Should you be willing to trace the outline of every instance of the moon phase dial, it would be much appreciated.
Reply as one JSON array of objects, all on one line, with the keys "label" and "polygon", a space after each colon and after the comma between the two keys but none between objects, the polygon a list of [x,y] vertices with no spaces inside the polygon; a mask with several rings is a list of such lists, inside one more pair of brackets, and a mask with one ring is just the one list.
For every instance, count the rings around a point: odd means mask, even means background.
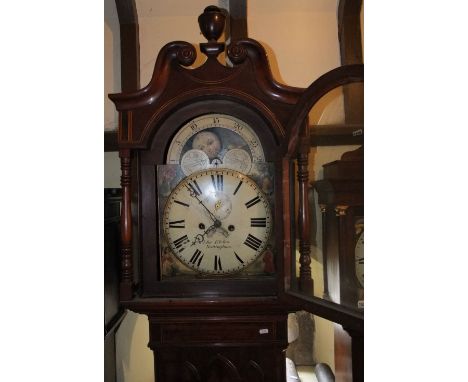
[{"label": "moon phase dial", "polygon": [[191,120],[182,126],[173,139],[169,148],[166,160],[166,164],[180,164],[183,172],[187,176],[197,171],[210,168],[229,168],[246,174],[250,173],[253,163],[265,161],[264,153],[258,137],[252,128],[246,123],[234,117],[223,114],[207,114]]}]

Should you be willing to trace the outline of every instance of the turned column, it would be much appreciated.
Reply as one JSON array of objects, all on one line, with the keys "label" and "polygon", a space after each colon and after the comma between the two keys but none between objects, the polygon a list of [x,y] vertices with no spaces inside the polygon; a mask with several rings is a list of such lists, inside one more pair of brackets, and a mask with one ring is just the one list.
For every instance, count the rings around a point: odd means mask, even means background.
[{"label": "turned column", "polygon": [[299,201],[298,214],[299,252],[300,255],[299,260],[300,266],[299,283],[299,287],[301,291],[309,295],[313,295],[313,281],[311,276],[310,239],[310,226],[308,190],[309,190],[309,171],[308,166],[309,148],[310,150],[307,120],[304,123],[300,137],[300,141],[298,149],[297,161],[298,169],[297,173],[298,185],[298,197]]},{"label": "turned column", "polygon": [[131,204],[131,152],[128,148],[119,150],[119,155],[121,162],[121,180],[122,194],[121,217],[121,247],[120,251],[121,255],[120,264],[121,268],[120,291],[120,300],[128,300],[132,298],[133,294],[133,273],[132,250],[132,227]]},{"label": "turned column", "polygon": [[329,300],[330,298],[328,287],[328,264],[327,241],[327,224],[326,220],[327,206],[324,204],[319,204],[320,209],[321,213],[322,227],[322,254],[323,262],[322,260],[323,267],[324,289],[323,294],[323,298]]}]

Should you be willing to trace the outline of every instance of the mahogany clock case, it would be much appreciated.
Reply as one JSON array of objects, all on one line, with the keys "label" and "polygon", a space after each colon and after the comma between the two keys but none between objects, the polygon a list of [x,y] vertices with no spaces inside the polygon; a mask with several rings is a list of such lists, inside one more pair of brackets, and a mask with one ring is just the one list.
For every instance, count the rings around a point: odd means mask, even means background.
[{"label": "mahogany clock case", "polygon": [[[332,70],[315,81],[306,90],[278,84],[273,78],[265,51],[259,43],[249,38],[234,41],[225,49],[225,44],[217,42],[224,26],[224,16],[218,7],[209,6],[199,18],[200,29],[209,42],[200,44],[200,51],[208,57],[199,68],[187,68],[195,62],[196,49],[188,42],[174,41],[164,46],[158,55],[152,79],[147,86],[134,92],[109,95],[119,113],[119,152],[122,168],[122,215],[120,303],[127,308],[150,316],[150,347],[155,351],[156,375],[167,381],[180,381],[179,371],[186,365],[187,380],[202,381],[257,381],[263,380],[284,382],[284,351],[287,345],[287,312],[303,307],[328,319],[362,329],[362,317],[331,303],[289,291],[295,275],[296,209],[294,205],[297,186],[298,190],[297,235],[299,239],[301,293],[311,291],[309,221],[307,197],[309,140],[307,115],[312,106],[327,92],[340,85],[363,80],[363,65],[352,65]],[[271,276],[253,277],[240,280],[233,276],[179,280],[161,279],[161,265],[157,167],[165,164],[169,148],[178,131],[191,120],[207,114],[222,114],[231,116],[248,124],[259,138],[266,161],[274,165],[274,197],[273,224],[275,273]],[[254,365],[254,377],[239,376],[232,367],[245,371],[249,365]],[[216,56],[225,52],[233,66],[224,66]],[[293,163],[297,158],[297,182]]]},{"label": "mahogany clock case", "polygon": [[[237,100],[227,99],[217,99],[210,98],[203,99],[181,106],[171,112],[167,118],[156,127],[149,150],[139,150],[138,163],[140,191],[138,197],[139,202],[138,210],[140,230],[140,258],[142,281],[142,297],[154,296],[163,297],[188,296],[210,297],[223,296],[243,296],[276,295],[277,281],[274,276],[268,277],[244,279],[240,282],[235,282],[236,276],[212,279],[202,278],[194,280],[163,280],[160,275],[161,260],[157,255],[160,247],[160,237],[154,233],[159,232],[158,221],[157,201],[158,197],[157,166],[166,163],[167,152],[171,142],[181,126],[193,119],[203,115],[215,113],[232,116],[248,124],[258,136],[265,155],[265,161],[273,163],[275,170],[275,178],[274,190],[281,189],[280,178],[281,163],[278,159],[278,153],[279,149],[278,138],[273,132],[268,122],[250,107]],[[282,229],[282,214],[281,209],[278,205],[273,211],[274,227],[275,233]],[[277,253],[282,244],[277,234],[276,238],[275,249]],[[280,256],[276,253],[275,268],[281,266],[279,260]]]}]

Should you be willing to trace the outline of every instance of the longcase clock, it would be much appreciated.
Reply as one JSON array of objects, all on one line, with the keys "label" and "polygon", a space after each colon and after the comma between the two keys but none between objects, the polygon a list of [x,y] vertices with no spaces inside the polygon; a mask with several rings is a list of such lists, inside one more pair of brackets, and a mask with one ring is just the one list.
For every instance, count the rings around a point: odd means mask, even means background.
[{"label": "longcase clock", "polygon": [[313,183],[314,188],[318,194],[318,202],[322,211],[323,237],[324,246],[325,270],[327,283],[325,287],[330,299],[338,303],[358,309],[362,309],[364,305],[364,165],[363,158],[364,148],[363,146],[353,151],[347,152],[338,160],[324,165],[324,178]]},{"label": "longcase clock", "polygon": [[[200,44],[200,50],[206,57],[204,64],[196,68],[191,67],[196,57],[196,50],[191,44],[181,41],[170,42],[160,50],[149,85],[135,92],[109,95],[119,113],[118,140],[122,171],[122,209],[120,301],[123,306],[148,316],[150,324],[150,347],[154,350],[156,381],[285,381],[285,349],[287,345],[287,313],[294,308],[282,299],[293,249],[290,226],[293,214],[290,194],[292,178],[291,164],[299,136],[306,133],[307,119],[299,112],[305,90],[280,84],[273,79],[265,51],[259,43],[251,39],[234,40],[227,48],[224,43],[217,42],[224,28],[225,14],[216,6],[208,6],[198,19],[201,31],[208,41]],[[317,88],[323,93],[336,86],[347,74],[345,69],[322,79]],[[221,64],[217,57],[224,53],[231,66]],[[302,118],[299,124],[292,122],[296,118]],[[307,178],[300,180],[306,186]]]},{"label": "longcase clock", "polygon": [[[339,160],[323,165],[324,174],[323,179],[313,183],[313,188],[318,192],[318,202],[322,211],[324,271],[325,289],[325,297],[337,303],[362,312],[364,311],[364,147],[362,146],[355,150],[344,153]],[[358,352],[353,351],[353,347],[363,349],[363,336],[344,326],[335,325],[334,329],[335,361],[335,369],[337,380],[353,380],[351,359],[353,354],[355,363]],[[352,343],[350,334],[353,338]]]}]

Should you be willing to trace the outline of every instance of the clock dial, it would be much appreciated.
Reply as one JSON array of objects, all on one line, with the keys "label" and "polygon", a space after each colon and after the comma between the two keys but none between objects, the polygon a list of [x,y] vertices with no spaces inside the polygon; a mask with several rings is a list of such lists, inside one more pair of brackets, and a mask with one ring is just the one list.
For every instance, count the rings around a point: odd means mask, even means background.
[{"label": "clock dial", "polygon": [[163,230],[170,249],[179,260],[192,269],[202,274],[215,275],[224,275],[239,272],[251,264],[264,250],[269,240],[273,222],[269,201],[254,181],[238,171],[227,169],[208,169],[193,173],[179,183],[168,197],[164,210],[162,221]]},{"label": "clock dial", "polygon": [[166,162],[170,164],[181,164],[185,176],[203,169],[214,168],[228,168],[248,174],[253,163],[265,161],[264,153],[257,135],[248,124],[234,117],[222,114],[207,114],[194,119],[183,125],[174,138],[168,150]]},{"label": "clock dial", "polygon": [[358,280],[362,287],[364,287],[364,232],[363,230],[360,234],[356,243],[355,250],[355,265],[356,275]]}]

